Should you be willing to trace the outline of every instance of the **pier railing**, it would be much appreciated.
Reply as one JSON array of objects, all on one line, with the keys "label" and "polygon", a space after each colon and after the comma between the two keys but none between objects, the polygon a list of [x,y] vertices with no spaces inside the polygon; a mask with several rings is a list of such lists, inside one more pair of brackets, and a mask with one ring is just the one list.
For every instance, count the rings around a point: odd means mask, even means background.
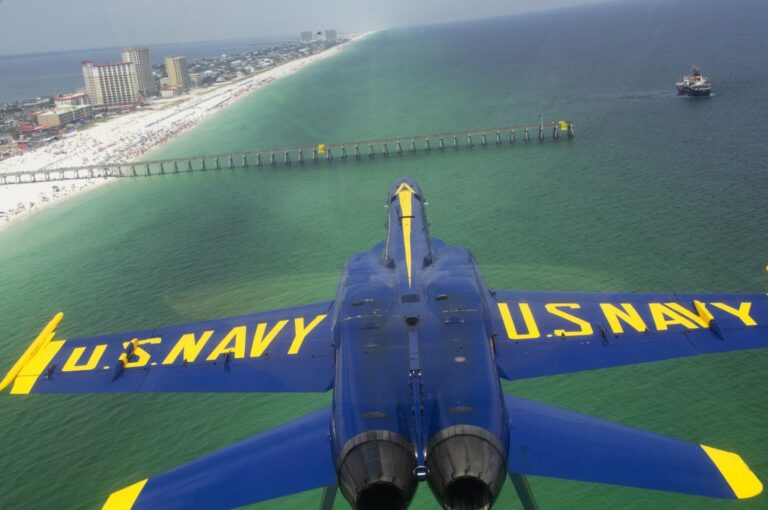
[{"label": "pier railing", "polygon": [[42,168],[35,170],[5,173],[0,173],[0,185],[7,185],[40,182],[51,182],[76,179],[141,177],[228,169],[330,162],[337,160],[359,160],[363,158],[398,156],[412,153],[455,150],[493,145],[513,145],[520,141],[527,143],[534,141],[542,142],[549,137],[553,140],[564,138],[569,140],[574,137],[573,122],[564,120],[534,124],[468,131],[452,132],[340,143],[321,143],[314,146],[259,150],[191,157],[109,163],[57,168]]}]

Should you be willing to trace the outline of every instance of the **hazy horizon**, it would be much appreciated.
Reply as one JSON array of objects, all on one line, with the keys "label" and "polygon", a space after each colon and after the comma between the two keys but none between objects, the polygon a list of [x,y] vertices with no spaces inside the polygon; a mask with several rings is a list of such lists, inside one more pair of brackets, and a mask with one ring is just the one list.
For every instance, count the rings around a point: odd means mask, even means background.
[{"label": "hazy horizon", "polygon": [[[308,0],[289,0],[278,5],[269,5],[269,16],[261,16],[261,2],[244,0],[223,0],[216,4],[202,0],[168,0],[160,5],[148,0],[116,0],[106,3],[95,0],[69,0],[65,3],[54,0],[0,0],[0,55],[5,56],[119,47],[190,43],[210,41],[251,39],[280,40],[297,39],[301,31],[335,29],[340,33],[375,31],[408,26],[436,24],[518,14],[585,5],[626,1],[622,0],[479,0],[471,5],[464,3],[447,4],[434,0],[413,4],[405,0],[395,0],[385,5],[368,0],[333,0],[322,6]],[[31,16],[31,23],[23,23],[24,16]],[[174,18],[180,18],[176,25],[167,23]],[[242,14],[232,18],[234,12]],[[192,33],[202,33],[198,38]]]}]

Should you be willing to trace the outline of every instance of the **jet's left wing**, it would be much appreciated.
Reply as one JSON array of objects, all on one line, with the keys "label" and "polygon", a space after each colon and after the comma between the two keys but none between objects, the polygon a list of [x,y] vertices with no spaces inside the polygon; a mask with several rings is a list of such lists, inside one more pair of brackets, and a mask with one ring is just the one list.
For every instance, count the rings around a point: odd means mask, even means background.
[{"label": "jet's left wing", "polygon": [[619,294],[510,291],[492,291],[491,322],[497,366],[502,377],[513,380],[728,351],[768,347],[768,295],[701,294]]},{"label": "jet's left wing", "polygon": [[332,388],[334,373],[334,352],[329,315],[333,302],[325,302],[303,306],[189,324],[70,340],[56,339],[56,328],[63,316],[60,312],[45,328],[0,383],[0,391],[11,385],[11,394],[47,393],[134,392],[323,392]]}]

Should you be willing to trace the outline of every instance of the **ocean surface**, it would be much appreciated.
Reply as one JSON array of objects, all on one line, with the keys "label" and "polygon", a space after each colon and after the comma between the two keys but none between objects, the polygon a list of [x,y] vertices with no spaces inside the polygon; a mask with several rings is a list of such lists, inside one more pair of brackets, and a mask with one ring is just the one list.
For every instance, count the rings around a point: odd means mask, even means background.
[{"label": "ocean surface", "polygon": [[[159,151],[156,156],[178,156],[489,127],[566,118],[575,122],[576,139],[350,161],[130,180],[108,185],[19,221],[0,234],[0,371],[5,372],[56,310],[66,312],[59,333],[63,338],[192,321],[331,299],[346,256],[370,247],[385,236],[387,188],[400,176],[414,177],[425,192],[433,236],[471,248],[489,285],[497,288],[590,291],[764,292],[768,291],[767,118],[768,3],[761,0],[713,1],[667,0],[599,5],[518,16],[382,32],[238,102]],[[330,395],[181,395],[167,394],[0,397],[0,508],[99,508],[110,492],[328,404]],[[739,452],[763,481],[768,483],[768,351],[748,351],[503,384],[510,393],[671,436]],[[530,482],[543,510],[594,509],[756,510],[768,508],[768,495],[739,503],[620,487],[533,477]],[[714,96],[699,101],[676,96],[673,84],[694,63],[713,79]],[[305,509],[318,505],[320,490],[255,505],[260,509]],[[413,502],[412,509],[439,508],[424,484]],[[495,508],[519,508],[513,488],[507,484]],[[348,508],[340,496],[334,508]]]},{"label": "ocean surface", "polygon": [[[23,54],[0,54],[0,102],[13,101],[70,93],[84,88],[81,61],[90,60],[97,63],[121,61],[122,47],[106,48],[82,49],[65,51]],[[291,39],[291,37],[259,37],[167,44],[143,45],[149,48],[151,63],[162,63],[165,56],[172,55],[186,56],[189,61],[206,58],[249,52]]]}]

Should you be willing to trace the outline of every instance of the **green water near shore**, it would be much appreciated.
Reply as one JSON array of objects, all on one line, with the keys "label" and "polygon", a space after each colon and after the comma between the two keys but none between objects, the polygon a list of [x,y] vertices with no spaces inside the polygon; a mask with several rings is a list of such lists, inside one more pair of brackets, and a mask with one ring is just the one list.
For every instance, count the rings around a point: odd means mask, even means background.
[{"label": "green water near shore", "polygon": [[[471,248],[489,285],[501,288],[608,291],[766,292],[768,251],[765,166],[768,156],[758,125],[768,114],[766,102],[744,98],[749,83],[768,78],[753,57],[768,53],[758,25],[767,8],[747,1],[690,18],[684,3],[605,6],[479,22],[380,33],[236,103],[155,154],[162,157],[314,144],[535,122],[538,114],[576,121],[576,140],[461,150],[299,166],[214,172],[118,182],[38,213],[0,233],[0,368],[4,373],[50,315],[64,309],[63,338],[198,320],[331,299],[344,261],[353,252],[368,249],[385,235],[385,193],[396,178],[407,175],[419,182],[427,198],[432,235]],[[0,399],[1,508],[97,508],[111,491],[328,404],[330,395],[205,395],[36,396]],[[672,436],[739,452],[763,480],[768,480],[768,436],[767,352],[751,351],[504,384],[511,393]],[[740,503],[533,477],[531,482],[542,509],[600,508],[755,509],[768,507],[766,495]],[[708,102],[675,97],[671,85],[692,57],[722,77]],[[723,22],[740,23],[742,36],[726,42],[704,38],[701,46],[680,47],[673,28],[684,14],[704,35]],[[319,490],[260,504],[255,508],[309,508],[318,502]],[[426,486],[420,489],[411,509],[438,508]],[[497,508],[518,508],[510,486],[503,490]],[[340,497],[334,508],[348,508]]]}]

